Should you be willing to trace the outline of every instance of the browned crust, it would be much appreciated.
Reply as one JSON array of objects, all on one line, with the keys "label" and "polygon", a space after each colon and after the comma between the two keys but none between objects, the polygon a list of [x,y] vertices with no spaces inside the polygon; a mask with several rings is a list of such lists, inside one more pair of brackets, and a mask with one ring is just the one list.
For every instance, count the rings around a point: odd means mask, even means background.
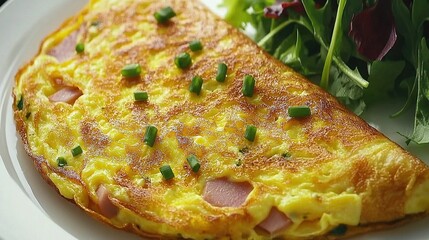
[{"label": "browned crust", "polygon": [[[16,123],[16,127],[22,139],[25,150],[32,160],[36,168],[40,173],[45,181],[59,192],[59,191],[48,177],[48,173],[53,172],[72,180],[86,188],[80,177],[73,172],[67,171],[61,171],[46,164],[46,160],[43,157],[34,155],[28,142],[24,116],[16,107],[17,96],[12,93],[14,114],[14,118]],[[97,204],[91,202],[88,207],[80,205],[74,200],[69,200],[84,210],[88,214],[102,222],[119,229],[135,233],[143,237],[158,239],[168,239],[168,238],[151,234],[143,231],[136,226],[131,224],[121,227],[117,227],[111,223],[111,221],[100,214]],[[421,214],[413,216],[407,216],[400,220],[391,222],[372,223],[351,228],[344,237],[344,238],[372,231],[376,231],[399,226],[416,219],[421,218],[427,214]],[[362,121],[337,102],[334,101],[325,106],[326,110],[325,118],[333,118],[330,111],[333,106],[337,107],[340,111],[344,112],[344,116],[348,116],[347,123],[351,124]],[[239,36],[243,44],[254,45],[251,40],[234,28],[231,33]],[[368,125],[357,124],[364,127],[363,131],[368,132],[370,136],[381,136],[381,134]],[[272,62],[280,68],[287,69],[283,64],[268,54],[263,52],[267,59]],[[34,58],[17,72],[15,79],[19,79],[25,69],[34,63]],[[355,175],[356,186],[363,184],[362,179],[367,178],[364,176]],[[72,17],[61,25],[57,32],[62,28],[70,24],[71,22],[76,21],[76,17]],[[316,86],[311,86],[321,93],[321,98],[331,98],[328,94],[324,92]],[[229,94],[234,98],[240,98],[238,87]],[[325,133],[321,132],[311,136],[315,138],[323,138]],[[254,106],[244,103],[242,107],[251,111]],[[314,239],[336,239],[335,237],[329,236],[322,236]],[[362,163],[362,166],[358,166],[359,169],[367,169],[366,163]],[[300,79],[304,78],[295,72],[293,77]],[[419,172],[428,171],[423,169],[422,164],[416,164],[420,166]],[[86,13],[89,9],[85,8],[77,16]],[[301,162],[294,167],[298,169],[303,167]],[[112,200],[119,206],[123,204],[116,200]],[[194,109],[195,114],[199,114],[200,109]],[[363,175],[366,171],[359,171]],[[38,53],[41,54],[41,46]],[[349,144],[355,144],[353,140]],[[262,161],[259,164],[267,164]],[[258,165],[257,161],[252,163]],[[273,98],[273,103],[277,100]],[[209,10],[204,8],[207,13]],[[352,135],[349,139],[353,139]],[[125,208],[130,206],[122,206]],[[409,154],[404,151],[404,154]],[[50,37],[49,35],[45,40]]]}]

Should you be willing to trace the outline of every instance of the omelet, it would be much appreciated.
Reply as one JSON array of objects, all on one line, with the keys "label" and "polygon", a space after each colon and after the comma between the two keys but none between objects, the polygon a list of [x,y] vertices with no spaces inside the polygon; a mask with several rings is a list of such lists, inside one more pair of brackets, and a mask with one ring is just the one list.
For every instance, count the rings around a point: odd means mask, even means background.
[{"label": "omelet", "polygon": [[429,207],[429,171],[426,165],[378,132],[345,108],[333,97],[263,51],[247,37],[216,16],[197,0],[91,0],[84,9],[44,40],[37,55],[17,73],[13,94],[16,126],[26,150],[44,179],[66,199],[73,202],[90,215],[118,229],[129,231],[148,238],[177,239],[335,239],[394,226],[427,215]]}]

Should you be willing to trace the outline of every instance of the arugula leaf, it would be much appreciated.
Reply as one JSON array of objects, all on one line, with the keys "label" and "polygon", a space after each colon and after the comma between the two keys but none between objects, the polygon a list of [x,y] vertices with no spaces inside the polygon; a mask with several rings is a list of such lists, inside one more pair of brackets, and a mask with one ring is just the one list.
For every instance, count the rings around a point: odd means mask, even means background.
[{"label": "arugula leaf", "polygon": [[236,0],[224,0],[222,6],[226,7],[227,8],[227,12],[224,19],[234,26],[239,28],[244,29],[246,24],[251,20],[250,14],[247,11],[251,4],[252,3],[248,1]]},{"label": "arugula leaf", "polygon": [[406,93],[407,99],[401,109],[391,115],[392,118],[396,117],[400,115],[413,103],[413,98],[415,102],[415,100],[417,95],[416,91],[417,87],[417,82],[415,81],[415,77],[409,77],[402,80],[399,85],[399,88],[404,90]]},{"label": "arugula leaf", "polygon": [[321,9],[317,9],[315,4],[313,0],[302,0],[304,7],[313,27],[313,32],[316,38],[318,38],[321,43],[325,43],[329,42],[331,34],[331,30],[328,28],[331,24],[330,23],[333,14],[332,12],[332,8],[331,4],[332,0],[327,0],[325,4]]},{"label": "arugula leaf", "polygon": [[[295,14],[292,12],[289,13],[289,18],[281,23],[277,25],[276,25],[279,21],[275,19],[271,19],[271,27],[268,32],[264,35],[265,34],[260,34],[262,35],[261,39],[258,35],[254,38],[258,43],[258,45],[269,51],[272,48],[268,47],[271,46],[275,36],[276,35],[278,34],[286,28],[292,25],[299,25],[306,29],[311,33],[312,33],[312,28],[311,24],[307,19],[307,18],[302,16],[298,14]],[[262,18],[262,19],[258,21],[266,24],[264,25],[267,25],[267,19]]]},{"label": "arugula leaf", "polygon": [[363,88],[367,88],[369,84],[365,79],[363,79],[361,75],[357,69],[353,70],[351,70],[345,62],[340,58],[336,56],[333,56],[333,60],[337,66],[344,74],[348,76],[348,78],[352,80],[358,85]]},{"label": "arugula leaf", "polygon": [[387,91],[393,91],[393,85],[390,83],[394,82],[404,69],[405,65],[405,61],[376,61],[371,65],[369,78],[368,80],[370,83],[369,87],[366,89],[365,93],[364,98],[367,103],[372,103],[378,100],[388,98]]},{"label": "arugula leaf", "polygon": [[[395,23],[397,31],[402,38],[403,45],[401,46],[401,50],[403,58],[409,62],[415,70],[417,63],[417,31],[412,23],[410,10],[408,8],[402,0],[393,0],[392,5],[392,9],[393,15],[395,19]],[[416,101],[417,91],[417,83],[415,75],[417,73],[413,72],[411,77],[405,78],[399,85],[407,89],[407,99],[404,104],[402,108],[397,112],[392,115],[392,117],[400,116],[399,115],[406,110],[405,109]]]},{"label": "arugula leaf", "polygon": [[418,64],[417,73],[416,77],[418,85],[418,93],[416,110],[415,115],[414,131],[410,139],[418,144],[429,143],[429,50],[426,44],[426,39],[422,38],[419,48],[418,55]]},{"label": "arugula leaf", "polygon": [[425,0],[421,0],[419,1],[413,1],[412,10],[412,21],[414,26],[418,29],[418,33],[419,35],[423,35],[423,22],[429,19],[429,1]]},{"label": "arugula leaf", "polygon": [[268,34],[272,33],[272,24],[273,20],[265,19],[258,15],[253,15],[253,20],[254,24],[252,23],[256,30],[256,36],[255,34],[254,40],[259,43],[262,41],[263,43],[263,39],[267,39],[265,43],[258,44],[259,46],[263,46],[266,50],[270,49],[272,45],[272,41],[268,43],[268,40],[272,40],[272,38],[267,38]]},{"label": "arugula leaf", "polygon": [[[339,101],[345,105],[352,111],[359,116],[365,110],[366,105],[363,99],[363,89],[357,85],[354,81],[350,81],[347,75],[345,74],[335,66],[331,67],[331,72],[334,76],[334,80],[332,84],[329,89],[329,92],[335,96]],[[356,74],[360,74],[357,71]]]},{"label": "arugula leaf", "polygon": [[404,44],[402,48],[402,53],[405,59],[411,63],[415,69],[415,74],[414,83],[410,86],[408,78],[400,83],[408,87],[408,97],[404,106],[395,116],[402,112],[411,102],[415,102],[416,104],[413,134],[408,139],[408,144],[411,140],[416,143],[429,143],[429,89],[428,84],[429,58],[429,53],[424,36],[424,25],[425,21],[429,20],[429,1],[413,1],[411,12],[405,4],[400,0],[394,0],[392,3],[392,9],[399,34],[402,36]]},{"label": "arugula leaf", "polygon": [[284,63],[290,66],[295,69],[296,68],[301,68],[302,66],[300,62],[300,57],[302,49],[302,40],[298,29],[296,29],[294,34],[290,34],[280,45],[276,50],[274,54],[274,56]]},{"label": "arugula leaf", "polygon": [[416,65],[417,59],[416,52],[417,46],[415,41],[416,37],[416,31],[411,21],[411,14],[409,10],[402,0],[393,0],[392,5],[392,9],[393,15],[395,19],[395,24],[398,32],[403,38],[404,44],[402,47],[402,54],[406,60],[410,62],[414,65]]},{"label": "arugula leaf", "polygon": [[[295,27],[295,34],[290,34],[279,46],[274,53],[274,57],[278,58],[279,60],[298,71],[304,75],[308,76],[317,74],[321,70],[320,54],[310,55],[308,49],[304,46],[306,35],[302,35],[299,29]],[[312,39],[307,39],[308,41]]]}]

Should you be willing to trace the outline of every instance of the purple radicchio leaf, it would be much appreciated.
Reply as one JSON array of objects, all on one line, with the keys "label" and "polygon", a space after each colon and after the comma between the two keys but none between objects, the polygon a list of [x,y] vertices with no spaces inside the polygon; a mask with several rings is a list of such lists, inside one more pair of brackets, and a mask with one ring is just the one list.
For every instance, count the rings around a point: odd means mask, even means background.
[{"label": "purple radicchio leaf", "polygon": [[285,2],[277,3],[264,9],[264,16],[268,18],[274,18],[276,19],[282,17],[286,17],[287,15],[287,9],[291,9],[295,11],[296,12],[301,14],[305,12],[304,6],[300,0],[293,0],[289,2]]},{"label": "purple radicchio leaf", "polygon": [[391,8],[392,8],[392,4],[391,0],[380,0],[373,6],[366,9],[354,16],[351,23],[349,35],[354,41],[360,54],[370,60],[381,60],[389,51],[394,45],[397,39],[396,28]]}]

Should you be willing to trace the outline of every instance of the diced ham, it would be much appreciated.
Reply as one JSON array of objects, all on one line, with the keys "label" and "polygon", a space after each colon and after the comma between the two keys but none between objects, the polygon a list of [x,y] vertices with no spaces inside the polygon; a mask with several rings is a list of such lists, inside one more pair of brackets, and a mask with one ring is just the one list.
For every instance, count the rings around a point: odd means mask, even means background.
[{"label": "diced ham", "polygon": [[247,182],[232,182],[224,178],[218,178],[220,179],[211,180],[207,182],[203,192],[203,196],[204,200],[214,206],[221,207],[239,207],[245,202],[247,197],[253,189],[252,185]]},{"label": "diced ham", "polygon": [[100,185],[97,190],[96,193],[98,198],[98,202],[100,209],[101,212],[105,217],[110,218],[116,216],[119,210],[118,207],[113,204],[109,197],[109,194],[106,188],[102,185]]},{"label": "diced ham", "polygon": [[291,225],[292,225],[292,221],[282,212],[277,209],[276,207],[272,207],[267,217],[260,223],[258,225],[259,228],[265,231],[271,235],[275,235],[285,229]]},{"label": "diced ham", "polygon": [[79,89],[80,88],[67,86],[59,90],[49,97],[49,100],[52,102],[64,102],[70,104],[74,104],[75,101],[83,94],[81,90]]},{"label": "diced ham", "polygon": [[48,51],[48,54],[56,58],[59,62],[63,62],[68,59],[72,57],[75,53],[75,49],[77,42],[77,38],[80,31],[76,30],[70,34],[54,47]]}]

